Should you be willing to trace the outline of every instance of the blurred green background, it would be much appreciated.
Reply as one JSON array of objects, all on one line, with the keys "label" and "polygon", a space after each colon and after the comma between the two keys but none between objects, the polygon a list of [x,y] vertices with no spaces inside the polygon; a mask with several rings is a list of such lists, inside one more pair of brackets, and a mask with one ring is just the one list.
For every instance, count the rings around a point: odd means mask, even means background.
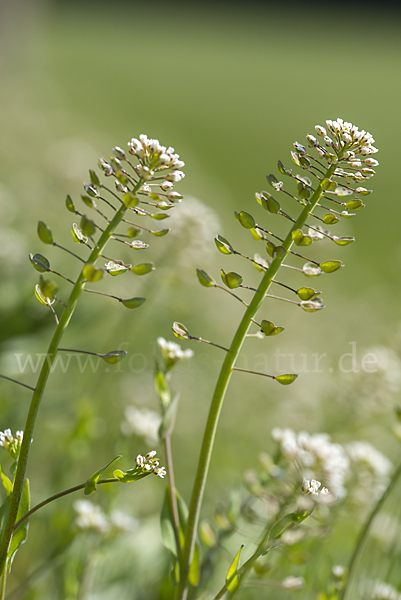
[{"label": "blurred green background", "polygon": [[[372,181],[373,193],[355,219],[340,222],[336,234],[355,235],[358,242],[343,249],[325,242],[314,253],[322,259],[340,258],[347,265],[341,272],[318,280],[287,277],[296,287],[309,283],[322,289],[327,309],[311,315],[284,303],[263,308],[263,317],[286,327],[285,335],[272,341],[249,340],[244,351],[243,366],[250,368],[266,363],[274,371],[274,351],[284,354],[281,370],[305,370],[299,381],[287,389],[241,373],[233,378],[223,411],[206,497],[205,513],[225,498],[227,489],[240,480],[245,469],[255,466],[259,452],[272,450],[270,431],[275,426],[328,432],[339,442],[366,438],[397,463],[398,444],[391,432],[400,387],[398,354],[401,347],[399,288],[401,245],[399,230],[401,211],[397,189],[401,51],[400,14],[372,5],[343,9],[267,4],[57,3],[21,0],[0,5],[1,86],[0,91],[0,274],[0,372],[33,385],[34,374],[19,375],[15,354],[44,353],[55,325],[51,316],[33,297],[36,274],[28,262],[28,252],[44,252],[55,269],[75,278],[78,264],[54,248],[44,248],[36,236],[36,221],[41,218],[50,226],[58,242],[70,246],[71,215],[64,209],[64,197],[70,192],[78,207],[82,184],[100,156],[108,157],[114,144],[124,147],[131,137],[144,133],[174,147],[186,163],[186,179],[176,188],[187,196],[171,220],[172,232],[165,238],[152,238],[151,247],[140,256],[155,261],[157,270],[146,278],[118,278],[101,287],[119,295],[146,295],[149,301],[139,310],[130,312],[108,300],[87,295],[82,300],[62,345],[103,352],[120,347],[129,351],[129,359],[118,368],[81,374],[75,366],[51,376],[38,422],[29,467],[33,502],[79,482],[118,453],[123,453],[126,468],[138,453],[148,449],[140,439],[123,437],[119,428],[128,404],[158,409],[152,379],[156,337],[172,339],[171,324],[175,320],[185,323],[192,333],[227,346],[242,313],[241,306],[219,291],[200,287],[194,272],[199,266],[219,278],[219,269],[240,271],[254,285],[257,273],[234,257],[224,257],[214,248],[213,237],[220,232],[245,254],[264,251],[234,219],[233,210],[249,210],[265,227],[281,227],[255,203],[254,192],[266,188],[265,174],[275,172],[278,158],[290,167],[290,146],[326,120],[341,117],[372,133],[380,150],[378,174]],[[194,344],[195,358],[178,368],[171,385],[182,394],[174,441],[177,485],[185,498],[189,498],[203,427],[222,355],[216,349]],[[165,490],[160,481],[146,481],[134,486],[102,491],[95,500],[105,506],[116,505],[147,524],[140,542],[142,560],[163,564],[156,516]],[[61,545],[74,516],[69,497],[32,519],[30,540],[17,557],[10,590],[16,587]],[[2,380],[0,387],[0,428],[23,429],[30,394]],[[377,373],[340,373],[338,358],[351,350],[354,341],[358,359],[376,349],[382,360]],[[44,573],[16,598],[61,598],[51,575]],[[359,525],[354,523],[346,540],[332,547],[336,559],[346,561]],[[89,598],[117,598],[125,594],[111,580]],[[122,564],[130,552],[116,542],[115,554]],[[324,354],[320,373],[313,373],[315,353]],[[129,598],[143,597],[131,589]],[[140,578],[140,566],[130,576]]]}]

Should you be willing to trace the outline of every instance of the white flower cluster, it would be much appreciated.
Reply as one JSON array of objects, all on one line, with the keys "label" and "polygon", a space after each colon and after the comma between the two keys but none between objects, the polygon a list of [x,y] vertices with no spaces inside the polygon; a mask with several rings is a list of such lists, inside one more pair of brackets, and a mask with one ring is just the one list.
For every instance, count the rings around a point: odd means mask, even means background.
[{"label": "white flower cluster", "polygon": [[143,438],[147,445],[151,446],[159,442],[159,437],[158,432],[161,422],[161,418],[159,414],[147,408],[138,408],[132,405],[125,408],[125,419],[120,425],[122,433],[125,435],[130,435],[134,434]]},{"label": "white flower cluster", "polygon": [[389,484],[391,473],[393,466],[390,460],[369,443],[365,441],[354,441],[346,446],[346,451],[351,461],[358,469],[357,478],[358,478],[359,490],[357,491],[356,498],[362,500],[367,491],[372,499],[379,499]]},{"label": "white flower cluster", "polygon": [[166,475],[166,471],[165,467],[159,467],[159,460],[156,456],[157,451],[150,451],[144,456],[139,454],[136,459],[137,468],[141,469],[143,473],[149,473],[153,472],[157,476],[163,479]]},{"label": "white flower cluster", "polygon": [[18,458],[23,438],[23,431],[16,431],[15,439],[10,429],[6,429],[4,432],[0,432],[0,446],[4,448],[14,459]]},{"label": "white flower cluster", "polygon": [[368,581],[364,587],[365,589],[366,597],[370,600],[401,600],[401,595],[392,585],[379,581]]},{"label": "white flower cluster", "polygon": [[296,433],[290,429],[273,428],[272,437],[279,445],[280,450],[284,457],[292,463],[299,470],[302,477],[309,478],[309,472],[321,473],[322,478],[326,483],[331,493],[340,499],[346,495],[345,482],[349,475],[350,461],[345,451],[341,445],[331,443],[329,435],[320,433],[311,435],[305,432]]},{"label": "white flower cluster", "polygon": [[119,511],[115,511],[109,516],[104,513],[100,506],[94,504],[88,500],[83,499],[74,502],[74,508],[77,514],[75,522],[76,526],[82,530],[92,530],[101,533],[108,533],[112,531],[132,533],[138,528],[138,524],[137,520]]},{"label": "white flower cluster", "polygon": [[130,154],[136,156],[140,164],[134,167],[139,176],[148,181],[156,178],[160,179],[159,171],[172,170],[161,179],[165,179],[160,185],[163,191],[169,191],[168,197],[172,194],[171,200],[178,200],[182,198],[178,193],[172,192],[173,184],[179,182],[184,178],[185,174],[180,170],[185,164],[174,151],[174,148],[162,146],[158,139],[149,139],[145,134],[141,134],[138,139],[133,137],[128,144]]},{"label": "white flower cluster", "polygon": [[157,344],[160,351],[164,360],[165,364],[167,370],[171,369],[177,362],[188,360],[194,356],[194,352],[190,349],[183,350],[176,342],[167,341],[162,337],[157,338],[157,339]]},{"label": "white flower cluster", "polygon": [[[315,128],[317,135],[323,139],[324,144],[313,135],[307,135],[308,146],[315,147],[320,157],[324,158],[334,164],[346,163],[348,171],[338,167],[335,171],[334,176],[357,182],[361,182],[370,178],[376,173],[372,167],[378,166],[379,162],[370,156],[379,150],[373,146],[374,140],[371,134],[363,130],[359,131],[358,127],[339,118],[336,120],[326,120],[327,129],[317,124]],[[351,189],[341,188],[333,192],[337,195],[349,195],[353,193]],[[371,191],[359,186],[355,191],[357,195],[366,195]],[[334,154],[325,149],[326,148],[334,149]]]},{"label": "white flower cluster", "polygon": [[[346,151],[364,156],[371,155],[379,150],[372,145],[375,141],[370,133],[363,130],[359,131],[357,126],[356,126],[339,118],[335,121],[327,120],[326,122],[327,128],[332,137],[329,137],[326,128],[318,125],[315,128],[318,135],[323,138],[326,146],[335,148],[338,152],[346,147]],[[311,136],[308,136],[308,141],[312,143]],[[367,164],[373,166],[369,160]],[[350,155],[344,158],[351,158]]]},{"label": "white flower cluster", "polygon": [[318,496],[321,495],[325,496],[329,494],[329,490],[325,487],[320,489],[322,484],[318,480],[312,479],[313,480],[308,480],[304,478],[302,486],[302,490],[304,494],[310,494],[314,496]]}]

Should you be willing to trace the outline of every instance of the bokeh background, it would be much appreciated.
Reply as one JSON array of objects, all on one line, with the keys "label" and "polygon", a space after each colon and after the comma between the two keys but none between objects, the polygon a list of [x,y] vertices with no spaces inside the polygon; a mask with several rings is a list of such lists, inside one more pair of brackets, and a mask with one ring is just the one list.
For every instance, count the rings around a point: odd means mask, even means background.
[{"label": "bokeh background", "polygon": [[[233,257],[223,257],[216,249],[212,238],[219,232],[245,253],[264,252],[234,220],[233,210],[250,210],[261,223],[275,227],[255,202],[254,193],[266,188],[265,174],[276,171],[277,158],[289,166],[291,145],[328,119],[343,118],[373,133],[380,163],[364,211],[337,226],[344,235],[355,235],[358,242],[345,248],[322,242],[315,256],[342,259],[347,268],[317,281],[291,277],[296,287],[309,283],[323,289],[326,309],[313,315],[282,303],[263,309],[263,316],[286,327],[286,333],[273,341],[252,339],[245,345],[242,366],[276,369],[275,351],[282,353],[280,370],[302,370],[302,377],[289,389],[240,373],[232,380],[222,416],[205,502],[205,515],[226,498],[228,489],[241,480],[244,471],[256,465],[259,452],[272,450],[271,429],[276,426],[327,432],[339,443],[357,439],[369,440],[396,464],[400,446],[392,432],[400,386],[399,353],[401,346],[399,283],[401,252],[398,176],[401,45],[399,10],[392,4],[317,5],[260,3],[57,2],[4,0],[0,5],[0,239],[0,372],[32,385],[36,378],[29,367],[20,375],[16,355],[44,353],[55,325],[51,316],[33,297],[36,275],[28,261],[28,252],[44,252],[55,269],[75,278],[77,263],[54,248],[44,248],[36,234],[37,219],[45,220],[60,243],[71,246],[71,216],[63,207],[67,192],[77,203],[89,168],[95,168],[99,156],[110,156],[111,148],[143,133],[175,148],[186,163],[186,177],[179,188],[186,197],[171,219],[172,232],[165,238],[153,238],[144,258],[155,261],[157,270],[145,278],[119,278],[102,286],[113,294],[146,296],[149,300],[137,311],[127,311],[110,300],[85,295],[62,345],[102,352],[121,347],[130,357],[117,368],[80,372],[75,362],[64,375],[59,368],[50,379],[36,431],[29,469],[33,502],[80,482],[119,452],[126,468],[138,453],[148,449],[142,439],[120,432],[125,410],[128,405],[159,410],[152,383],[156,337],[172,339],[171,324],[175,320],[185,323],[192,333],[227,346],[242,313],[241,306],[219,291],[200,287],[195,274],[197,266],[219,278],[219,268],[239,271],[255,284],[257,273]],[[97,540],[97,560],[81,597],[74,587],[79,552],[94,540],[69,545],[69,559],[62,553],[75,519],[71,496],[32,518],[30,539],[17,558],[10,584],[10,598],[142,598],[164,575],[165,556],[160,551],[158,516],[165,488],[160,481],[146,481],[134,486],[101,491],[94,500],[108,510],[116,507],[140,522],[136,537],[120,536],[104,546]],[[217,349],[194,344],[195,358],[177,368],[171,386],[182,393],[174,440],[177,485],[185,498],[189,497],[205,418],[222,356]],[[0,428],[23,429],[30,394],[2,380],[0,387]],[[347,533],[329,547],[330,560],[346,563],[361,523],[352,521],[343,526]],[[355,348],[358,372],[344,373],[339,368],[339,358]],[[369,375],[359,367],[362,356],[372,351],[379,360],[377,371]],[[314,354],[325,354],[316,373]],[[149,560],[157,574],[149,584]],[[350,355],[342,364],[352,367]]]}]

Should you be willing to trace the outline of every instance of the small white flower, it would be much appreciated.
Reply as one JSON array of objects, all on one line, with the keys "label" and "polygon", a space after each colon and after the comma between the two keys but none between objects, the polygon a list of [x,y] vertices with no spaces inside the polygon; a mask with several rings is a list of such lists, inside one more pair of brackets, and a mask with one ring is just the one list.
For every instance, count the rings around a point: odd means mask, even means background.
[{"label": "small white flower", "polygon": [[316,124],[315,129],[316,131],[319,136],[323,137],[327,135],[326,129],[324,127],[317,125]]},{"label": "small white flower", "polygon": [[281,584],[282,588],[286,589],[287,590],[296,590],[300,589],[304,586],[305,582],[304,578],[302,577],[289,576],[282,580]]},{"label": "small white flower", "polygon": [[101,508],[88,500],[76,500],[73,505],[77,515],[75,522],[79,529],[89,529],[97,531],[101,533],[107,533],[110,529],[110,525],[105,514]]},{"label": "small white flower", "polygon": [[132,405],[125,408],[125,419],[121,424],[121,430],[124,435],[130,435],[134,434],[140,437],[144,438],[145,443],[149,445],[156,445],[159,441],[158,431],[161,423],[161,418],[159,414],[151,410],[144,407],[140,409]]}]

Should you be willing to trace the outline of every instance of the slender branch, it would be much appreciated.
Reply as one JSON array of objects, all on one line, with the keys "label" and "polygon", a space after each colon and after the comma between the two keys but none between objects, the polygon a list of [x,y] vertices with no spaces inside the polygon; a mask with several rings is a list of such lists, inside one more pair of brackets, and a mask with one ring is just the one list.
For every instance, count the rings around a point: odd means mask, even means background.
[{"label": "slender branch", "polygon": [[29,389],[33,391],[35,391],[35,388],[23,383],[16,380],[7,376],[0,374],[0,378],[10,381],[24,387]]},{"label": "slender branch", "polygon": [[55,242],[53,242],[53,246],[57,247],[68,253],[73,256],[79,260],[84,263],[86,263],[86,261],[78,255],[73,252],[67,248],[64,247]]},{"label": "slender branch", "polygon": [[[19,527],[19,526],[33,514],[43,507],[60,498],[85,488],[88,482],[86,482],[70,488],[69,488],[50,497],[39,503],[22,516],[16,523],[14,527],[13,534]],[[109,483],[120,482],[120,480],[116,478],[110,478],[106,479],[102,479],[97,482],[99,484]]]},{"label": "slender branch", "polygon": [[198,337],[189,336],[189,339],[192,340],[201,342],[214,346],[227,352],[228,352],[228,349],[216,343],[206,340],[202,338]]},{"label": "slender branch", "polygon": [[232,370],[235,371],[245,372],[246,373],[259,375],[273,379],[277,378],[273,375],[268,374],[251,370],[243,369],[235,367],[233,367]]},{"label": "slender branch", "polygon": [[220,289],[231,295],[231,296],[235,298],[239,301],[245,306],[248,306],[242,299],[231,291],[224,287],[216,283],[213,287]]},{"label": "slender branch", "polygon": [[[269,267],[265,272],[259,286],[246,310],[232,341],[231,345],[225,357],[218,379],[212,400],[202,443],[198,465],[189,508],[189,512],[180,572],[180,580],[177,590],[176,600],[186,600],[189,586],[189,570],[192,560],[201,507],[219,418],[227,388],[232,374],[232,370],[252,322],[265,297],[273,279],[280,268],[293,243],[292,234],[295,230],[302,227],[318,202],[323,192],[320,183],[308,202],[303,208],[298,218],[291,228],[282,245],[286,251],[282,256],[278,256],[273,259]],[[331,165],[326,172],[326,177],[330,178],[336,169],[335,165]]]}]

